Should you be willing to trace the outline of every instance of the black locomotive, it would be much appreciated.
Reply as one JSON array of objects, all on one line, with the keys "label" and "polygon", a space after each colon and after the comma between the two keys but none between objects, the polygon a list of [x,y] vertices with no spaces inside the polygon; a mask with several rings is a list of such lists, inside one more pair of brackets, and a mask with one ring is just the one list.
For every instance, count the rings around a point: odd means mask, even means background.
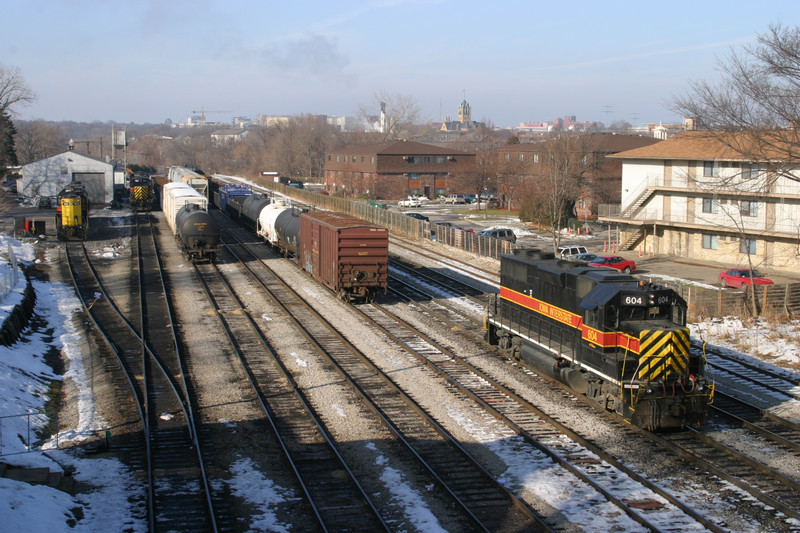
[{"label": "black locomotive", "polygon": [[637,426],[653,430],[700,425],[705,419],[713,394],[713,383],[707,377],[704,356],[690,352],[690,338],[686,322],[687,304],[675,291],[612,270],[580,263],[556,260],[554,254],[532,250],[520,249],[501,257],[501,288],[489,306],[486,321],[486,340],[512,359],[519,360],[565,383]]},{"label": "black locomotive", "polygon": [[56,214],[55,220],[57,231],[57,235],[60,240],[85,240],[88,234],[89,224],[89,212],[90,204],[87,192],[80,182],[72,182],[60,191],[57,197]]},{"label": "black locomotive", "polygon": [[136,212],[147,212],[153,210],[154,198],[154,183],[152,177],[145,174],[136,173],[127,175],[127,182],[126,186],[128,190],[130,208]]}]

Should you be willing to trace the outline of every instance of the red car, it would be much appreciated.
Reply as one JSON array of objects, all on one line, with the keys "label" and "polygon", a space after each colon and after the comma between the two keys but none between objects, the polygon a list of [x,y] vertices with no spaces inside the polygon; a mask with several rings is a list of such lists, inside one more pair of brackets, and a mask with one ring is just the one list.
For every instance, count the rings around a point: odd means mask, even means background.
[{"label": "red car", "polygon": [[773,281],[765,277],[757,270],[752,270],[752,281],[749,269],[731,269],[719,274],[719,282],[723,287],[742,288],[743,285],[751,285],[751,283],[757,285],[770,285],[775,283]]},{"label": "red car", "polygon": [[622,272],[628,274],[636,270],[636,266],[634,261],[625,259],[618,256],[599,256],[587,264],[590,266],[597,266],[613,268]]}]

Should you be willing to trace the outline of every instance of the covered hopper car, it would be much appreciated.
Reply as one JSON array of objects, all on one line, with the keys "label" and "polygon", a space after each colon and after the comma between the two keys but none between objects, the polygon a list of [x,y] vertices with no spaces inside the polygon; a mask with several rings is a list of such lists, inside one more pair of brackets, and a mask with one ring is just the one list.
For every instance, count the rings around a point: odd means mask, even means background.
[{"label": "covered hopper car", "polygon": [[192,170],[185,167],[174,166],[169,168],[168,175],[168,181],[174,183],[183,183],[188,185],[195,189],[204,197],[208,197],[209,187],[209,180],[205,175],[198,171]]},{"label": "covered hopper car", "polygon": [[713,394],[713,383],[707,376],[704,355],[690,352],[689,330],[686,325],[687,303],[673,290],[604,268],[554,259],[554,254],[522,249],[501,257],[501,290],[488,307],[486,340],[510,358],[521,361],[570,386],[636,426],[653,430],[696,426],[705,421]]}]

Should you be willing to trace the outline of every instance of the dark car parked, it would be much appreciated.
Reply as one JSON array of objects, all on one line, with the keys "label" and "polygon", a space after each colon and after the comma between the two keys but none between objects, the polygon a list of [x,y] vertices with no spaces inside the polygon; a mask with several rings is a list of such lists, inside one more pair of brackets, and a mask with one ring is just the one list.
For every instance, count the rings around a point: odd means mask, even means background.
[{"label": "dark car parked", "polygon": [[494,229],[490,229],[479,231],[477,234],[482,236],[495,238],[498,239],[510,241],[512,243],[516,243],[517,237],[511,229],[503,228],[496,228]]},{"label": "dark car parked", "polygon": [[406,216],[420,220],[425,221],[429,221],[428,217],[419,213],[414,212],[410,212],[408,213],[404,213],[405,215]]}]

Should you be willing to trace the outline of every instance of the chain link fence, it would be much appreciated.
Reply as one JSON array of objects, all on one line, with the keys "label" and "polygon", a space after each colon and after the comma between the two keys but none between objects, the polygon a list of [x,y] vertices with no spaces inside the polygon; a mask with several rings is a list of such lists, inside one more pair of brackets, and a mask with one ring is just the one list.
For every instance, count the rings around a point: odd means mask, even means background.
[{"label": "chain link fence", "polygon": [[40,451],[46,442],[55,442],[55,448],[59,447],[58,412],[32,412],[23,414],[0,416],[0,456],[7,456]]}]

